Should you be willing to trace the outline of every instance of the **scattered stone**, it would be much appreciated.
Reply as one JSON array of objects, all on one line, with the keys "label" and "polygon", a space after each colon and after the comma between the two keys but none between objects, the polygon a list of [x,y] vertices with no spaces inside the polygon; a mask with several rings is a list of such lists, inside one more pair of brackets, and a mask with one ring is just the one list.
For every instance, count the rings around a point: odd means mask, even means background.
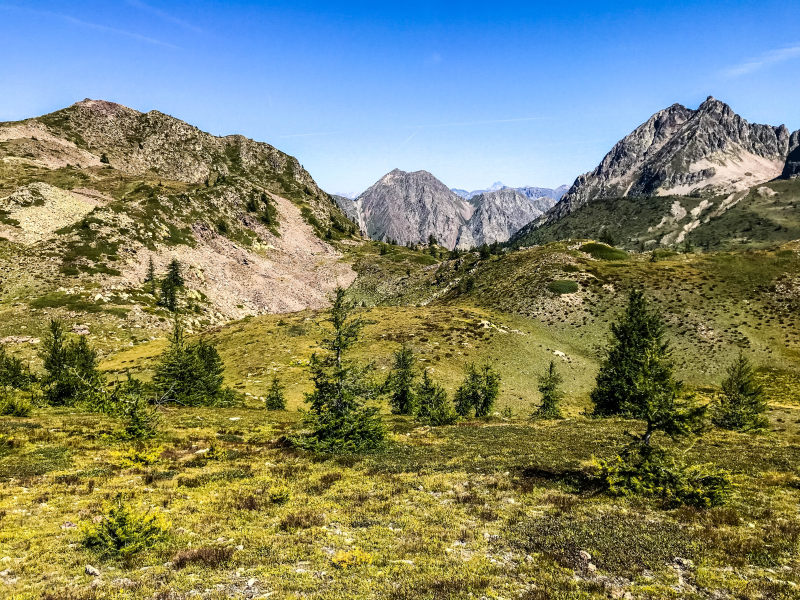
[{"label": "scattered stone", "polygon": [[99,570],[93,566],[91,565],[86,565],[85,570],[85,574],[89,575],[93,577],[99,577],[101,574]]}]

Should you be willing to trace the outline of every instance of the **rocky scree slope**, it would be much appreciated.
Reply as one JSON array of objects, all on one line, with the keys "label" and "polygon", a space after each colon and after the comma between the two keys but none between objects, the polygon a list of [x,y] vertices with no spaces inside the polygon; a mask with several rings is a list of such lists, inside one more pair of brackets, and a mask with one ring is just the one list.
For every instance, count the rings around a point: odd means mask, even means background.
[{"label": "rocky scree slope", "polygon": [[38,309],[112,314],[144,328],[163,322],[162,312],[144,290],[143,281],[150,257],[160,273],[172,258],[178,258],[186,268],[188,310],[200,326],[262,312],[280,312],[325,306],[331,289],[352,282],[355,273],[338,259],[342,256],[327,240],[352,236],[356,229],[296,159],[271,146],[236,135],[217,138],[175,118],[156,111],[142,113],[109,101],[87,100],[39,118],[0,124],[0,251],[1,302],[19,304],[20,300]]}]

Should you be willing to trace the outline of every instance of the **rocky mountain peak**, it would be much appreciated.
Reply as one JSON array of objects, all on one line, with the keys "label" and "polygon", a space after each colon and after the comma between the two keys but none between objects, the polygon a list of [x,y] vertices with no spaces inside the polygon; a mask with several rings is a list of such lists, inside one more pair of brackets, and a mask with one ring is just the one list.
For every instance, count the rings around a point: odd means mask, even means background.
[{"label": "rocky mountain peak", "polygon": [[780,176],[789,150],[789,132],[784,126],[752,124],[735,113],[731,107],[710,95],[695,111],[677,103],[656,113],[615,145],[592,172],[579,176],[550,216],[550,220],[559,218],[588,202],[599,199],[632,196],[707,194],[739,191]]}]

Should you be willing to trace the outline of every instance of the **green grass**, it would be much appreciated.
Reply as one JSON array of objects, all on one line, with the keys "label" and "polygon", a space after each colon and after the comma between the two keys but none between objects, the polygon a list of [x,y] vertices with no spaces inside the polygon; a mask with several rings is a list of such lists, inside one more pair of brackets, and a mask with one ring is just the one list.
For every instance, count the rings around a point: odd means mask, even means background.
[{"label": "green grass", "polygon": [[628,258],[628,253],[620,249],[600,243],[593,242],[584,244],[580,248],[580,250],[587,253],[596,259],[609,261],[624,260]]},{"label": "green grass", "polygon": [[577,282],[570,280],[556,280],[548,284],[548,289],[556,295],[575,293],[579,290],[579,286]]}]

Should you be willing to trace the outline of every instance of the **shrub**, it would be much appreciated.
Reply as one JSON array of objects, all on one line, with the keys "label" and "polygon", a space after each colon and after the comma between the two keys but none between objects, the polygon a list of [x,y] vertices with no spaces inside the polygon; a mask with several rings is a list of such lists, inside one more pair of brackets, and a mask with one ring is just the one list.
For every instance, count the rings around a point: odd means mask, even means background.
[{"label": "shrub", "polygon": [[769,422],[764,414],[768,408],[763,387],[755,381],[755,377],[751,363],[745,355],[740,353],[737,359],[728,367],[726,379],[722,383],[722,393],[715,406],[712,415],[712,422],[716,425],[726,429],[742,431],[749,431],[767,428]]},{"label": "shrub", "polygon": [[305,509],[300,511],[288,514],[284,516],[280,523],[280,529],[284,531],[289,531],[295,529],[305,529],[317,526],[321,526],[325,524],[325,519],[324,515]]},{"label": "shrub", "polygon": [[439,426],[452,424],[457,420],[457,416],[452,406],[447,397],[447,393],[443,387],[435,383],[430,377],[429,372],[425,369],[422,380],[416,392],[417,402],[417,418],[424,423],[433,426]]},{"label": "shrub", "polygon": [[284,410],[286,407],[286,400],[283,392],[284,388],[277,376],[273,376],[270,387],[265,398],[265,406],[267,410]]},{"label": "shrub", "polygon": [[127,451],[120,454],[121,461],[126,466],[134,467],[143,466],[150,466],[155,464],[160,460],[160,456],[162,451],[161,447],[156,447],[148,448],[140,445],[131,448]]},{"label": "shrub", "polygon": [[623,453],[608,461],[595,460],[599,480],[610,494],[624,496],[636,495],[653,496],[663,499],[668,505],[685,505],[700,508],[705,508],[722,505],[729,499],[732,487],[729,473],[706,465],[683,465],[667,455],[664,450],[636,443],[626,449]]},{"label": "shrub", "polygon": [[344,569],[371,564],[373,559],[370,555],[359,549],[357,548],[347,551],[339,551],[331,559],[333,566],[338,569]]},{"label": "shrub", "polygon": [[582,245],[579,249],[583,252],[590,254],[593,258],[601,260],[624,260],[628,258],[628,253],[623,250],[601,243],[591,242]]},{"label": "shrub", "polygon": [[287,503],[290,499],[291,492],[289,488],[281,485],[281,486],[272,487],[269,491],[269,498],[271,503],[276,504],[283,504]]},{"label": "shrub", "polygon": [[152,547],[166,536],[166,525],[160,516],[149,512],[138,512],[128,506],[119,498],[98,524],[85,530],[84,535],[84,545],[95,550],[103,557],[120,559],[129,564],[134,556]]},{"label": "shrub", "polygon": [[200,564],[210,567],[218,567],[230,561],[234,553],[234,548],[225,546],[203,546],[196,548],[190,548],[177,552],[172,559],[173,566],[176,570],[180,570],[190,564]]},{"label": "shrub", "polygon": [[578,292],[579,286],[577,282],[570,280],[555,280],[548,284],[548,290],[557,295],[568,294]]},{"label": "shrub", "polygon": [[13,395],[0,402],[0,415],[19,417],[29,417],[32,411],[32,405],[29,399],[17,395]]},{"label": "shrub", "polygon": [[457,391],[455,397],[455,409],[460,416],[467,417],[474,413],[475,417],[484,417],[489,415],[499,394],[500,376],[490,365],[485,364],[478,369],[471,363],[467,368],[467,372],[464,381]]}]

